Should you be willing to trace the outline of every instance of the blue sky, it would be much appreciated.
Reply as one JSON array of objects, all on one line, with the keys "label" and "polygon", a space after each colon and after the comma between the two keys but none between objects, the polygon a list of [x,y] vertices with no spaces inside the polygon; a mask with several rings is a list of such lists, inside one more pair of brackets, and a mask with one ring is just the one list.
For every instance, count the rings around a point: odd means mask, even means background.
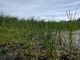
[{"label": "blue sky", "polygon": [[63,20],[68,20],[67,16],[66,15],[66,10],[72,10],[70,11],[74,13],[74,12],[78,7],[76,18],[79,18],[80,16],[80,6],[79,8],[80,4],[80,0],[0,0],[0,12],[2,12],[6,15],[16,16],[20,18],[28,18],[33,17],[37,19],[45,19],[45,21],[50,20],[54,20],[58,21]]}]

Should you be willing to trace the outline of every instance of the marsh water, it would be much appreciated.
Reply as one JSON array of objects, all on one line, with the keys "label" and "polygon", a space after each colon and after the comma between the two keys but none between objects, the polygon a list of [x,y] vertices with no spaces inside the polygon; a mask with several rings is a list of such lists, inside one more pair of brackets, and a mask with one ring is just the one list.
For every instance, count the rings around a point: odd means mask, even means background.
[{"label": "marsh water", "polygon": [[[71,37],[73,45],[77,48],[80,48],[80,30],[75,30],[74,32],[73,30]],[[61,31],[60,34],[60,39],[61,39],[63,44],[67,45],[67,48],[69,46],[70,38],[70,32],[68,31]],[[59,33],[57,33],[57,39],[59,37]]]}]

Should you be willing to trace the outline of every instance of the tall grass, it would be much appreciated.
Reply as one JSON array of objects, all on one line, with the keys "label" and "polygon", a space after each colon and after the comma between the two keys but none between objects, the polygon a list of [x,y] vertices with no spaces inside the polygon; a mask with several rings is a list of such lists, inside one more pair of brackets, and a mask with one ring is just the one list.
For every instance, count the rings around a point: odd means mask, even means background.
[{"label": "tall grass", "polygon": [[[49,22],[41,21],[37,21],[34,19],[26,19],[28,20],[22,19],[20,20],[16,17],[12,17],[6,16],[8,17],[4,16],[6,17],[3,16],[0,16],[0,44],[4,43],[8,45],[10,44],[8,43],[12,44],[10,46],[14,44],[15,43],[24,43],[27,48],[24,48],[27,55],[28,53],[31,57],[33,56],[35,60],[44,59],[42,58],[47,59],[49,59],[47,60],[53,59],[57,60],[58,58],[58,60],[63,59],[61,58],[68,54],[70,56],[72,56],[72,51],[70,55],[69,52],[74,50],[75,46],[74,48],[73,37],[73,32],[76,30],[80,29],[80,27],[78,22],[80,22],[80,21],[76,20],[78,21],[73,21],[71,20],[72,18],[70,17],[70,21],[66,21],[56,22],[52,21],[54,22],[47,21]],[[63,40],[64,36],[62,36],[62,32],[66,31],[64,32],[68,31],[69,35],[69,40],[68,40],[70,48],[70,51],[68,50],[69,48],[66,49],[66,47],[63,48]],[[80,52],[78,55],[79,58],[80,54]],[[24,52],[23,56],[25,54]],[[66,43],[65,41],[64,44]],[[78,48],[80,48],[79,46]],[[23,51],[22,49],[21,51]],[[73,57],[75,57],[74,55]],[[70,12],[69,13],[70,15]]]}]

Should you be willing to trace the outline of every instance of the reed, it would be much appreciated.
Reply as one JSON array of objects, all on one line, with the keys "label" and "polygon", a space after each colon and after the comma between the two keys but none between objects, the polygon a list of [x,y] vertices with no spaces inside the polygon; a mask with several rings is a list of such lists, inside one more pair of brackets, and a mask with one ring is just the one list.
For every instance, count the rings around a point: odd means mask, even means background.
[{"label": "reed", "polygon": [[[12,45],[13,47],[14,45],[14,43],[24,43],[26,44],[24,45],[28,47],[24,47],[23,48],[23,44],[18,44],[21,46],[22,46],[21,50],[20,51],[24,53],[21,55],[24,55],[28,53],[29,55],[35,57],[32,59],[37,60],[39,59],[39,57],[43,56],[44,59],[54,59],[56,60],[58,57],[58,60],[62,59],[60,58],[66,55],[66,53],[69,54],[69,50],[68,49],[71,48],[70,49],[70,51],[72,51],[75,52],[74,49],[77,51],[78,51],[79,47],[80,49],[79,45],[79,41],[78,44],[78,49],[75,49],[76,47],[73,45],[76,45],[72,42],[74,42],[73,39],[73,32],[78,29],[80,29],[80,25],[79,27],[80,22],[79,20],[73,21],[72,18],[73,20],[72,15],[70,11],[67,14],[67,15],[70,20],[68,21],[53,22],[47,21],[49,22],[41,21],[37,21],[34,19],[25,19],[27,20],[23,19],[20,20],[16,17],[8,17],[10,16],[4,17],[6,16],[0,16],[0,47],[4,48],[1,46],[7,43],[6,47],[7,46],[8,47]],[[68,39],[69,45],[70,47],[67,49],[66,50],[66,47],[63,48],[63,44],[62,46],[64,40],[61,40],[65,37],[63,35],[62,37],[62,32],[66,32],[66,30],[69,34],[69,41]],[[17,49],[18,51],[20,48],[16,45],[18,48],[17,47],[14,51],[18,53]],[[79,54],[77,55],[79,58],[80,54],[79,52],[78,52]],[[71,55],[69,57],[72,55],[72,52],[71,53]],[[68,15],[71,14],[70,16]],[[65,41],[64,44],[66,43]],[[23,52],[25,51],[26,53]],[[76,16],[76,13],[75,14]]]}]

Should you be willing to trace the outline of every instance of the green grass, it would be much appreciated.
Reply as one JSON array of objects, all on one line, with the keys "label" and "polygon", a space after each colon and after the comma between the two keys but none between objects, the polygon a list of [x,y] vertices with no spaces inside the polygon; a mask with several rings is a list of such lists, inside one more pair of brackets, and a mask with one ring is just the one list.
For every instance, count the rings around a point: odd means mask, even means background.
[{"label": "green grass", "polygon": [[[16,51],[15,57],[17,56],[19,52],[21,53],[21,57],[23,60],[27,60],[26,59],[26,57],[25,54],[29,56],[30,57],[27,57],[28,58],[32,58],[31,57],[35,60],[42,59],[42,57],[43,57],[48,60],[52,59],[56,60],[57,59],[59,60],[66,55],[66,56],[68,55],[69,56],[69,60],[73,60],[71,59],[73,58],[77,60],[79,60],[80,53],[75,51],[74,50],[75,47],[74,46],[72,36],[72,32],[76,30],[80,30],[80,19],[73,21],[63,21],[57,22],[51,21],[53,22],[49,21],[48,22],[42,21],[38,21],[34,19],[19,19],[16,17],[11,17],[7,16],[3,17],[5,16],[0,16],[0,46],[1,46],[4,48],[0,50],[8,49],[8,51],[12,51],[12,49],[13,49],[17,46],[18,48],[15,49],[14,52],[6,53],[13,56]],[[62,31],[66,32],[67,30],[69,33],[69,43],[70,49],[63,48],[62,44],[62,40],[61,33]],[[9,46],[13,46],[10,50]],[[19,46],[23,46],[20,48],[19,49]],[[6,44],[6,46],[2,46],[5,44]],[[24,44],[24,48],[23,45],[23,43]],[[21,44],[22,42],[22,45]],[[5,48],[6,47],[8,48]],[[1,51],[0,52],[1,54]]]}]

